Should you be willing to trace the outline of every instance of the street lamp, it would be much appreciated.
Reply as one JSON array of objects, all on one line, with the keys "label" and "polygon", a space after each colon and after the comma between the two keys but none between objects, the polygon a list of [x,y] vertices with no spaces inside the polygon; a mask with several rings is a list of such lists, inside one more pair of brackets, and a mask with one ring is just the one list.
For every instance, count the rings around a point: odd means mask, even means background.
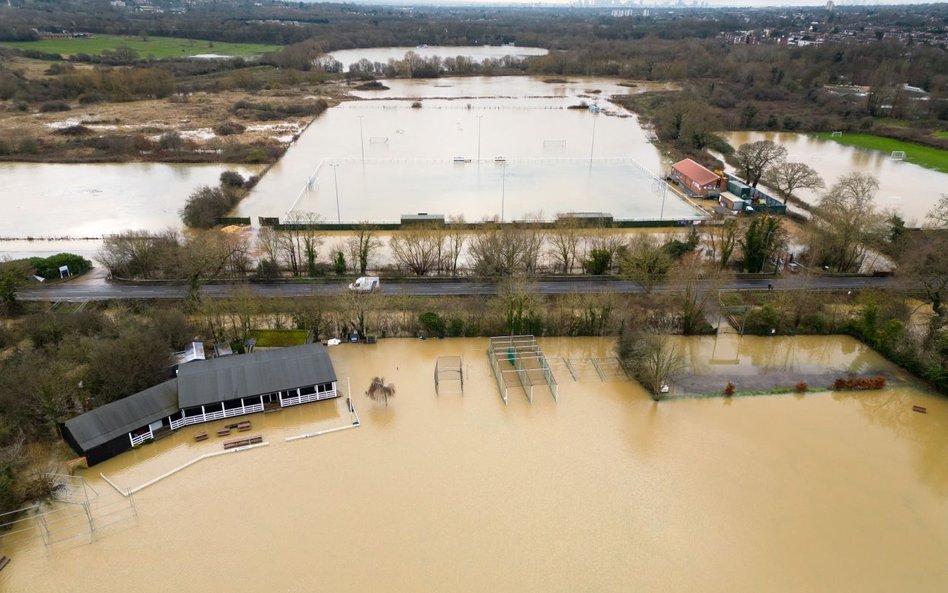
[{"label": "street lamp", "polygon": [[663,220],[663,216],[668,185],[667,182],[661,181],[663,190],[662,193],[662,201],[659,220]]},{"label": "street lamp", "polygon": [[507,164],[505,161],[502,165],[502,196],[501,219],[501,223],[505,222],[504,221],[505,201],[505,181]]},{"label": "street lamp", "polygon": [[360,115],[358,116],[360,127],[360,142],[361,154],[363,165],[365,159],[364,146],[364,142],[363,121],[364,115]]},{"label": "street lamp", "polygon": [[339,163],[335,162],[330,164],[333,170],[334,180],[334,187],[337,210],[337,223],[341,223],[341,219],[339,198],[338,187],[337,170]]}]

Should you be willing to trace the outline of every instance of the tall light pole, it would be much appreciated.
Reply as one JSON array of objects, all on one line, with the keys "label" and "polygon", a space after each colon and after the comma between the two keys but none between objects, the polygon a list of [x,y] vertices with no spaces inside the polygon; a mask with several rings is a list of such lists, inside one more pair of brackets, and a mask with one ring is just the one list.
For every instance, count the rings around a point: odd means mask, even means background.
[{"label": "tall light pole", "polygon": [[663,190],[662,193],[662,201],[659,220],[663,219],[663,216],[668,185],[667,182],[661,181]]},{"label": "tall light pole", "polygon": [[338,189],[337,170],[339,163],[330,163],[331,168],[332,166],[334,177],[334,185],[335,195],[337,210],[337,224],[341,223],[341,219],[339,197]]},{"label": "tall light pole", "polygon": [[360,128],[360,142],[362,162],[364,164],[365,157],[364,148],[364,142],[363,121],[364,115],[360,115],[358,116]]},{"label": "tall light pole", "polygon": [[596,124],[598,117],[596,113],[592,113],[593,119],[592,135],[591,139],[589,168],[591,169],[592,167],[595,137],[596,128]]},{"label": "tall light pole", "polygon": [[505,161],[502,165],[502,196],[501,219],[501,223],[505,222],[504,221],[505,207],[505,181],[507,164]]},{"label": "tall light pole", "polygon": [[476,117],[478,121],[478,135],[477,156],[477,160],[480,164],[481,156],[481,120],[484,115],[477,115]]}]

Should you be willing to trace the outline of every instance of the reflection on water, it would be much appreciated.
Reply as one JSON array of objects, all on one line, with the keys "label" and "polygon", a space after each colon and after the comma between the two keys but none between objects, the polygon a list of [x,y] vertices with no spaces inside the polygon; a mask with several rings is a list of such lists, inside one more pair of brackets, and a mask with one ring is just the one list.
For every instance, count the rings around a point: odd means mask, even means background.
[{"label": "reflection on water", "polygon": [[520,58],[530,56],[540,56],[549,54],[548,50],[542,48],[509,46],[442,46],[359,48],[330,52],[328,55],[342,63],[345,72],[349,70],[349,66],[363,59],[373,63],[378,62],[386,65],[389,60],[403,60],[406,53],[411,52],[424,59],[429,59],[433,57],[446,58],[454,58],[462,56],[479,63],[486,59],[496,60],[509,56]]},{"label": "reflection on water", "polygon": [[[778,397],[655,402],[633,383],[560,380],[560,402],[514,394],[505,407],[489,370],[486,339],[392,340],[373,345],[345,345],[329,350],[340,377],[350,377],[362,427],[298,442],[282,441],[310,420],[283,413],[250,416],[271,446],[201,463],[136,494],[137,518],[98,534],[93,544],[44,550],[41,543],[1,550],[15,559],[0,575],[0,588],[8,593],[60,591],[237,591],[570,591],[943,591],[948,580],[948,497],[944,456],[948,442],[948,401],[907,387],[875,392]],[[540,344],[548,356],[580,359],[609,355],[612,339],[543,339]],[[435,395],[432,373],[437,356],[464,355],[464,395]],[[841,352],[848,339],[832,338],[825,354],[805,340],[794,356],[849,364],[858,354]],[[388,409],[371,403],[363,394],[373,375],[382,375],[398,389]],[[97,489],[107,489],[97,475],[134,471],[135,455],[126,454],[83,473]],[[181,446],[168,440],[149,445],[159,452]],[[755,346],[762,349],[799,339],[779,338]],[[300,406],[300,415],[336,401]],[[911,413],[911,404],[926,405],[929,414]]]},{"label": "reflection on water", "polygon": [[[879,208],[896,210],[909,224],[921,224],[936,203],[948,182],[948,174],[921,167],[905,161],[893,161],[887,153],[841,145],[835,142],[801,134],[781,132],[730,132],[725,134],[725,139],[735,148],[745,143],[766,139],[773,140],[787,148],[789,160],[807,163],[821,175],[829,188],[842,176],[856,171],[873,175],[879,180],[880,187],[876,195],[876,203]],[[803,200],[811,204],[817,201],[820,193],[809,190],[800,190],[794,193]]]},{"label": "reflection on water", "polygon": [[89,238],[130,229],[144,229],[157,232],[169,227],[180,228],[179,210],[183,207],[189,194],[200,185],[218,185],[220,173],[226,170],[237,170],[247,178],[261,169],[257,166],[244,166],[141,163],[103,164],[0,163],[0,205],[3,209],[3,223],[0,234],[5,237],[64,237]]}]

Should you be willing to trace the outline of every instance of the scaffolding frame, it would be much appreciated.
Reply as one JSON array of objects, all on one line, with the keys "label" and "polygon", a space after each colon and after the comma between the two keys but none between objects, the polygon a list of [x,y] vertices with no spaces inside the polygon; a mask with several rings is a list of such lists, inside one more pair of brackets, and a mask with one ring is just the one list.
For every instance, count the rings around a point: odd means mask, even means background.
[{"label": "scaffolding frame", "polygon": [[549,364],[533,335],[490,337],[488,355],[500,393],[505,405],[509,402],[510,383],[516,381],[523,390],[529,402],[533,404],[534,386],[546,384],[555,402],[558,398],[558,387]]}]

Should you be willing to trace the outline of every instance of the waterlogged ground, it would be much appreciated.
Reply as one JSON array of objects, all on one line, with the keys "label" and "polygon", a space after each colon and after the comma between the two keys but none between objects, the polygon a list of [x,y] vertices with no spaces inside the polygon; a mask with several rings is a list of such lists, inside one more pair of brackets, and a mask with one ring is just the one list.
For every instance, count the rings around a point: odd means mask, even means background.
[{"label": "waterlogged ground", "polygon": [[[538,388],[532,405],[518,392],[505,407],[489,370],[484,339],[418,341],[405,339],[330,349],[339,376],[350,379],[363,426],[301,441],[285,442],[285,436],[349,422],[346,410],[332,401],[251,420],[271,445],[202,462],[135,495],[138,515],[99,531],[91,544],[80,538],[45,549],[38,540],[0,548],[14,560],[0,575],[3,592],[127,591],[340,592],[405,591],[633,591],[942,592],[948,585],[948,472],[948,402],[908,386],[865,393],[652,402],[641,389],[625,381],[600,382],[594,373],[579,373],[583,381],[574,381],[562,360],[569,357],[579,369],[591,358],[609,356],[613,342],[606,339],[542,339],[559,383],[559,402]],[[182,434],[82,472],[102,497],[117,496],[98,476],[101,472],[129,485],[160,469],[162,453],[179,457],[190,433]],[[447,382],[436,395],[432,370],[439,355],[464,355],[466,375],[463,396]],[[384,375],[398,390],[387,409],[361,395],[373,375]],[[827,361],[847,360],[853,343],[831,340]],[[794,338],[780,338],[756,345],[760,349],[794,348]],[[927,406],[928,414],[912,413],[912,405]]]}]

